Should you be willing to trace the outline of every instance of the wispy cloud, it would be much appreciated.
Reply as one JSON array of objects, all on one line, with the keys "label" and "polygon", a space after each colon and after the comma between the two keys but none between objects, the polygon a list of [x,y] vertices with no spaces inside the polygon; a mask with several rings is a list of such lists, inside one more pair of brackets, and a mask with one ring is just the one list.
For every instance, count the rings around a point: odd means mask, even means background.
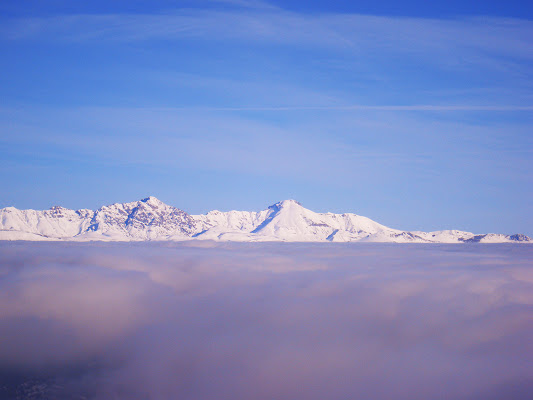
[{"label": "wispy cloud", "polygon": [[[484,86],[523,93],[519,96],[504,96],[509,103],[502,102],[503,95],[495,95],[500,100],[470,104],[454,99],[445,106],[439,101],[409,99],[408,103],[417,104],[416,109],[430,108],[443,110],[523,110],[531,106],[521,100],[531,97],[531,63],[533,52],[528,38],[533,36],[533,21],[518,19],[477,17],[446,19],[374,16],[355,14],[310,14],[290,12],[262,2],[229,1],[236,6],[228,9],[217,7],[177,9],[164,14],[65,15],[52,17],[5,18],[0,27],[0,40],[57,43],[84,45],[121,46],[125,43],[135,43],[146,46],[163,41],[167,46],[182,45],[191,46],[183,51],[202,51],[207,46],[239,49],[237,53],[254,54],[245,64],[236,60],[224,63],[219,59],[210,59],[210,50],[198,59],[208,59],[221,76],[237,74],[242,84],[255,84],[243,74],[261,76],[265,84],[290,85],[290,79],[296,81],[294,66],[303,73],[300,80],[306,80],[307,88],[330,84],[328,97],[351,94],[333,105],[340,108],[351,104],[367,106],[364,89],[371,85],[391,97],[397,89],[403,96],[416,95],[422,88],[434,92],[442,88],[437,82],[453,80],[453,88]],[[301,57],[296,56],[289,60],[271,52],[273,48],[283,51],[288,48],[297,50]],[[278,107],[292,104],[260,104],[240,103],[236,107]],[[384,100],[397,110],[407,104]],[[345,85],[331,82],[336,74]],[[301,104],[295,106],[326,106],[330,104]],[[262,46],[263,52],[252,51],[256,46]],[[165,76],[164,67],[154,72]],[[354,98],[359,88],[363,89],[359,98]],[[200,73],[207,82],[211,77]],[[278,72],[285,69],[287,77]]]},{"label": "wispy cloud", "polygon": [[523,111],[533,111],[533,106],[508,106],[504,105],[500,106],[480,105],[346,105],[344,106],[341,105],[337,106],[290,106],[286,107],[280,106],[218,107],[181,107],[165,108],[169,111],[174,110],[216,111],[313,111],[362,111],[366,110],[373,111],[440,111],[446,112],[451,111],[500,111],[504,112]]},{"label": "wispy cloud", "polygon": [[[439,119],[432,113],[487,112],[531,111],[532,107],[478,106],[423,106],[268,107],[217,107],[105,108],[93,107],[64,110],[30,110],[9,113],[10,126],[3,129],[0,141],[10,146],[20,144],[18,152],[32,152],[35,145],[42,157],[48,152],[54,156],[85,157],[107,163],[150,165],[179,168],[197,168],[210,171],[228,171],[264,176],[305,179],[338,184],[356,179],[362,180],[390,177],[401,171],[410,170],[424,176],[432,171],[429,165],[444,162],[454,170],[466,168],[468,163],[482,166],[488,175],[508,159],[502,156],[513,157],[516,167],[527,161],[531,143],[526,134],[527,125],[517,124],[509,131],[509,125],[500,123],[490,126]],[[254,116],[258,112],[288,112],[303,113],[289,123],[259,120]],[[83,122],[84,129],[74,132],[70,126]],[[313,112],[313,119],[309,121],[309,112]]]},{"label": "wispy cloud", "polygon": [[[265,3],[259,3],[263,9],[258,11],[248,7],[232,11],[187,9],[177,10],[165,15],[146,14],[114,15],[76,15],[12,20],[6,21],[1,31],[3,39],[19,40],[24,39],[80,41],[133,41],[157,39],[181,40],[194,38],[208,40],[229,40],[269,42],[287,45],[302,45],[316,47],[332,47],[339,51],[364,54],[377,50],[393,53],[406,53],[412,56],[431,58],[434,53],[449,57],[448,63],[453,64],[461,61],[478,62],[480,57],[503,56],[531,59],[533,54],[528,38],[533,35],[533,22],[529,20],[489,18],[438,19],[372,16],[353,14],[330,14],[308,15],[267,7]],[[246,5],[256,4],[238,1]]]},{"label": "wispy cloud", "polygon": [[229,5],[242,8],[249,8],[263,10],[275,10],[280,11],[280,8],[269,3],[265,1],[257,0],[208,0],[209,2],[214,3]]},{"label": "wispy cloud", "polygon": [[[389,167],[402,168],[429,162],[426,156],[439,157],[452,153],[455,157],[494,150],[500,152],[523,148],[524,141],[503,143],[502,139],[508,140],[509,132],[503,139],[499,125],[490,128],[433,119],[420,120],[415,116],[404,115],[406,111],[422,112],[483,111],[517,111],[506,107],[444,106],[351,106],[347,107],[275,107],[153,108],[77,108],[69,110],[50,110],[33,114],[24,112],[10,116],[11,124],[9,131],[18,133],[10,136],[5,128],[2,142],[32,144],[39,147],[42,155],[44,150],[63,153],[71,157],[75,154],[121,163],[136,163],[153,165],[239,171],[270,176],[309,178],[314,180],[341,181],[356,177],[362,178],[370,167],[376,173],[392,173]],[[253,112],[304,111],[304,115],[289,124],[256,120]],[[73,132],[69,127],[82,121],[86,127],[81,132]],[[325,111],[324,116],[314,115],[313,121],[308,121],[308,111]],[[443,137],[447,138],[447,144],[441,143]],[[29,151],[30,147],[24,146],[21,150]]]}]

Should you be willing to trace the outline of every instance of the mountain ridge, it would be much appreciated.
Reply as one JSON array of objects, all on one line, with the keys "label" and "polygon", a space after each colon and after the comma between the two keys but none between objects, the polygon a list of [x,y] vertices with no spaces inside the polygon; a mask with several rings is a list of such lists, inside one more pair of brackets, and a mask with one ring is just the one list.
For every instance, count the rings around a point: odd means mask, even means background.
[{"label": "mountain ridge", "polygon": [[445,230],[432,232],[404,231],[388,227],[363,216],[352,213],[317,213],[305,208],[295,200],[284,200],[274,204],[261,211],[230,211],[224,212],[216,210],[200,215],[191,215],[180,209],[166,204],[152,196],[137,201],[126,203],[116,203],[93,210],[84,209],[72,210],[59,206],[54,206],[47,210],[20,210],[14,207],[0,208],[0,240],[30,240],[117,241],[169,241],[202,240],[252,242],[261,241],[314,242],[384,242],[407,243],[532,243],[531,237],[521,234],[507,235],[494,233],[478,234],[456,230]]}]

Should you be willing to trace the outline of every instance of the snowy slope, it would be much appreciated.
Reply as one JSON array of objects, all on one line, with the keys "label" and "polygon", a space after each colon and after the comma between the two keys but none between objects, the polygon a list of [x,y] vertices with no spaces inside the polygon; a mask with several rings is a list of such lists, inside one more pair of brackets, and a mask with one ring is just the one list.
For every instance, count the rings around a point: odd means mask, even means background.
[{"label": "snowy slope", "polygon": [[260,212],[234,211],[227,212],[213,211],[203,215],[192,215],[200,229],[195,237],[199,239],[250,241],[353,241],[384,230],[396,232],[400,232],[386,227],[367,218],[353,214],[316,213],[303,207],[296,200],[286,200],[275,204]]},{"label": "snowy slope", "polygon": [[356,242],[439,243],[532,243],[531,239],[524,235],[484,234],[480,235],[456,230],[447,230],[432,232],[408,232],[390,228],[365,217],[350,213],[339,214],[329,213],[316,213],[305,208],[295,200],[285,200],[258,212],[242,211],[212,211],[203,215],[190,215],[179,209],[168,205],[152,196],[135,202],[114,204],[95,210],[71,210],[57,206],[45,211],[21,210],[11,207],[0,209],[0,240],[76,240],[81,241],[96,240],[119,241],[175,240],[262,241],[317,242]]},{"label": "snowy slope", "polygon": [[236,241],[254,241],[254,235],[250,233],[255,230],[268,216],[270,210],[264,210],[260,212],[237,211],[221,212],[216,210],[211,211],[204,215],[192,215],[193,220],[195,221],[197,230],[193,237],[201,239]]},{"label": "snowy slope", "polygon": [[13,207],[8,207],[0,210],[0,230],[5,231],[12,231],[38,235],[44,238],[65,238],[75,236],[83,232],[89,227],[91,218],[94,216],[94,211],[88,210],[82,210],[74,211],[59,206],[55,206],[48,210],[41,211],[31,210],[19,210]]}]

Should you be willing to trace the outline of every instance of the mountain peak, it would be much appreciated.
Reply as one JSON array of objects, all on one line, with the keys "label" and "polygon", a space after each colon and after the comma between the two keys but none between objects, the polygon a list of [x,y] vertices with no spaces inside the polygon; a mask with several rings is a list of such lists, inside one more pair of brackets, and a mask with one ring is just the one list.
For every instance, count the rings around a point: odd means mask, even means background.
[{"label": "mountain peak", "polygon": [[295,206],[302,207],[301,203],[293,199],[287,199],[274,204],[268,208],[275,208],[279,209],[284,208],[291,207]]},{"label": "mountain peak", "polygon": [[163,204],[163,202],[158,199],[157,198],[153,196],[150,196],[146,198],[140,200],[141,202],[146,203],[150,205],[156,205]]}]

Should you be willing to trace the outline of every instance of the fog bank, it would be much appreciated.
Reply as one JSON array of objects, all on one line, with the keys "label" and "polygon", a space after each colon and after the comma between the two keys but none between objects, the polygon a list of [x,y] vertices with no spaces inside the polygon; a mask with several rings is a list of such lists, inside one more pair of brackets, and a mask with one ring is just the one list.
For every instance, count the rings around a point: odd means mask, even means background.
[{"label": "fog bank", "polygon": [[442,245],[247,243],[4,243],[0,244],[0,399],[26,398],[155,399],[337,399],[358,398],[381,399],[533,399],[533,245]]}]

